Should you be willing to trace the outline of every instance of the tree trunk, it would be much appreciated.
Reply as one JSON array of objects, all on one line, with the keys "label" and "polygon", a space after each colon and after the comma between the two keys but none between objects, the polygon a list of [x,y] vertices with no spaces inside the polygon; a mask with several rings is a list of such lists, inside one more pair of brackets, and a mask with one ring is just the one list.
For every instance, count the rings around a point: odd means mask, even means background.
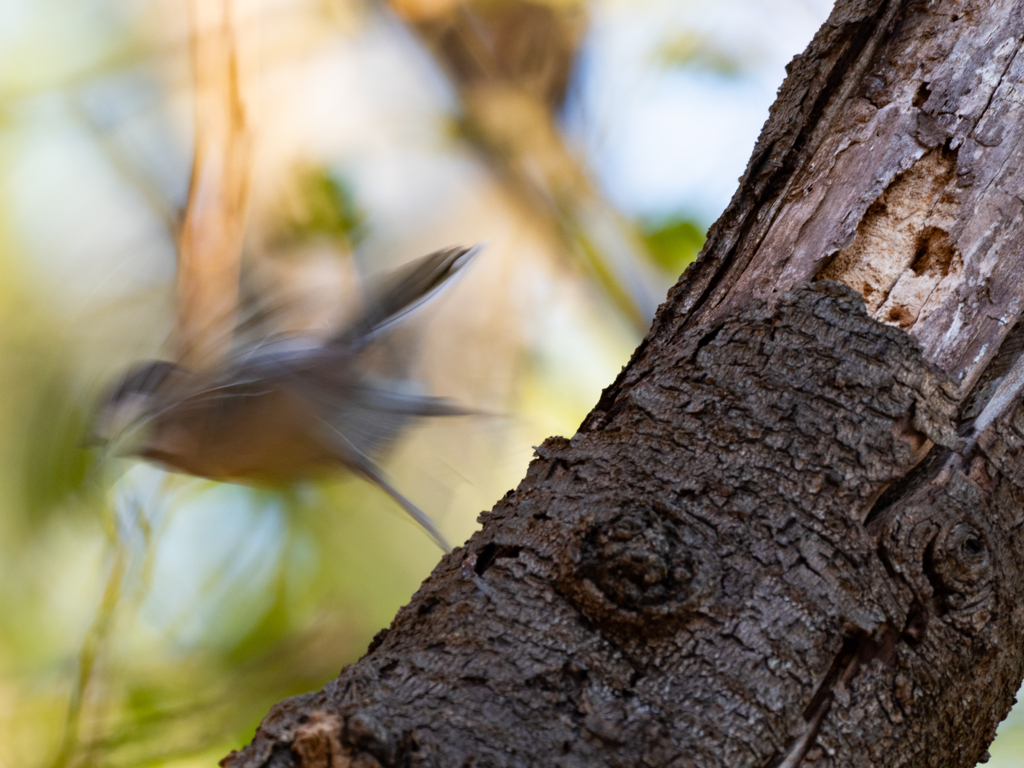
[{"label": "tree trunk", "polygon": [[483,531],[446,557],[364,657],[319,692],[281,702],[264,720],[251,746],[226,758],[225,766],[679,766],[972,765],[982,757],[1024,674],[1024,418],[1018,395],[1024,384],[1024,306],[1022,102],[1024,3],[1012,0],[841,0],[804,55],[795,59],[733,202],[711,232],[704,253],[669,294],[647,338],[573,438],[546,440],[521,485],[482,517]]}]

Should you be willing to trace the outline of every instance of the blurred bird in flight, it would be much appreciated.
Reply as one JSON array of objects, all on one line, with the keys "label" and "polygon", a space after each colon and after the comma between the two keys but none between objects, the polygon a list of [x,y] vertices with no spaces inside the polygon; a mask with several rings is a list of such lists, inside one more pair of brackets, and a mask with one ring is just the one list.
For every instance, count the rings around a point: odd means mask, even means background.
[{"label": "blurred bird in flight", "polygon": [[337,333],[323,341],[295,335],[272,336],[234,351],[223,364],[211,371],[195,372],[170,361],[147,361],[132,367],[101,404],[93,429],[95,440],[173,470],[215,480],[248,484],[287,483],[343,467],[372,482],[388,494],[447,552],[450,547],[430,518],[391,485],[375,461],[415,417],[464,415],[470,412],[449,400],[425,395],[420,386],[408,379],[375,374],[365,361],[384,334],[444,288],[481,251],[482,244],[468,248],[458,247],[434,252],[378,280],[368,292],[363,309]]}]

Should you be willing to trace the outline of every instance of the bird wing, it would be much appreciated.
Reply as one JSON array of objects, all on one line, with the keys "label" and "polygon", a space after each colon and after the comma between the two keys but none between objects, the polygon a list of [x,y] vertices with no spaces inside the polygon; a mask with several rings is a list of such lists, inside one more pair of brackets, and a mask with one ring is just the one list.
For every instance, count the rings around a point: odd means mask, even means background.
[{"label": "bird wing", "polygon": [[486,243],[479,243],[470,247],[454,247],[440,250],[418,259],[380,279],[368,291],[365,302],[365,309],[343,330],[329,341],[328,345],[360,349],[381,333],[403,319],[435,296],[482,250]]}]

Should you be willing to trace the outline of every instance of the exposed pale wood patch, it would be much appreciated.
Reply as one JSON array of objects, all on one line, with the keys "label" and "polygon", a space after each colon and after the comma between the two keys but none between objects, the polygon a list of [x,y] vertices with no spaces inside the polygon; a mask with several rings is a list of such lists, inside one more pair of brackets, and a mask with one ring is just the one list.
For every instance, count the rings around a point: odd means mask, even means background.
[{"label": "exposed pale wood patch", "polygon": [[950,188],[955,181],[956,152],[941,148],[926,153],[904,173],[895,179],[876,202],[868,208],[852,243],[826,264],[817,275],[817,279],[829,279],[844,283],[862,294],[869,313],[879,321],[907,329],[924,319],[956,281],[964,268],[961,255],[950,240],[949,231],[958,208]]}]

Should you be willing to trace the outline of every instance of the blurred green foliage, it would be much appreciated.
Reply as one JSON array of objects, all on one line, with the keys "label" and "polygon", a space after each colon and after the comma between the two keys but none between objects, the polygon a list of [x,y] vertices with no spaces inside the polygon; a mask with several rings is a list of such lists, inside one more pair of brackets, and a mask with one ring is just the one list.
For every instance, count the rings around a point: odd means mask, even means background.
[{"label": "blurred green foliage", "polygon": [[74,378],[70,371],[58,369],[33,371],[31,380],[40,384],[32,400],[26,404],[26,419],[20,475],[23,481],[23,506],[31,525],[41,525],[50,512],[61,509],[69,496],[87,491],[86,482],[97,454],[88,449],[90,412],[87,404],[81,401],[82,391],[74,388]]},{"label": "blurred green foliage", "polygon": [[282,206],[283,219],[275,240],[282,246],[298,244],[321,238],[351,247],[357,245],[366,234],[365,215],[358,207],[350,184],[324,166],[316,165],[304,165],[295,174],[295,192]]},{"label": "blurred green foliage", "polygon": [[1021,768],[1024,764],[1024,713],[1014,711],[999,727],[996,739],[989,748],[990,758],[986,765],[990,768]]},{"label": "blurred green foliage", "polygon": [[702,70],[725,76],[738,76],[747,68],[738,58],[718,45],[708,36],[689,30],[683,30],[666,41],[658,51],[657,58],[660,64],[667,67],[685,67]]},{"label": "blurred green foliage", "polygon": [[671,217],[661,220],[644,222],[641,226],[641,231],[652,259],[665,273],[674,278],[679,276],[688,264],[696,258],[704,244],[706,229],[692,219],[681,217]]}]

